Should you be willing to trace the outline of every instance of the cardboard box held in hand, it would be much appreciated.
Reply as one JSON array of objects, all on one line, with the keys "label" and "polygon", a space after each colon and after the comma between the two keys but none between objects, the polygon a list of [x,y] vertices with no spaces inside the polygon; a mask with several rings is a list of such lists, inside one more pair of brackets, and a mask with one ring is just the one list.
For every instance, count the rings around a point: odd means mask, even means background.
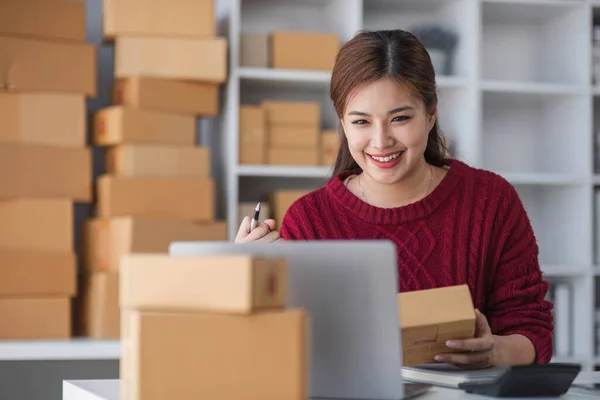
[{"label": "cardboard box held in hand", "polygon": [[443,353],[456,352],[457,350],[448,348],[445,343],[450,339],[463,339],[475,337],[476,316],[469,289],[467,284],[447,287],[401,293],[398,295],[399,317],[402,334],[403,366],[430,363],[435,363],[434,356]]}]

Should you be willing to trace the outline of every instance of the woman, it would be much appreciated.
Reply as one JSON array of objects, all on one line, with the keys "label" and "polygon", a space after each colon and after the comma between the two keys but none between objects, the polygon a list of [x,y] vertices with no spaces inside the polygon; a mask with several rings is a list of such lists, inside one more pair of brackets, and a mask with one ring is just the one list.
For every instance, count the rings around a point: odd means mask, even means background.
[{"label": "woman", "polygon": [[273,220],[266,220],[248,235],[249,217],[242,224],[235,242],[332,239],[391,239],[398,248],[399,286],[401,292],[467,283],[478,312],[475,339],[451,341],[446,345],[457,351],[437,356],[437,360],[469,368],[479,368],[549,362],[552,355],[553,318],[551,313],[552,305],[544,299],[549,287],[543,279],[538,260],[538,247],[526,212],[513,186],[496,174],[471,167],[457,160],[447,159],[437,120],[437,97],[434,71],[427,51],[417,39],[406,31],[361,32],[344,45],[337,58],[331,80],[330,95],[340,120],[341,144],[332,177],[325,186],[297,200],[288,210],[278,233]]}]

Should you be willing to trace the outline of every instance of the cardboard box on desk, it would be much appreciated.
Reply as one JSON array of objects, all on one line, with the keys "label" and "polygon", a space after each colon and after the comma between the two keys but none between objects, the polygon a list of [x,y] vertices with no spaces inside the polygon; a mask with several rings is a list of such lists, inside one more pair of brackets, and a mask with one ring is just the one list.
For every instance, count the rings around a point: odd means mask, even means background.
[{"label": "cardboard box on desk", "polygon": [[120,363],[120,373],[123,383],[122,390],[127,400],[163,400],[168,398],[211,399],[273,399],[304,400],[308,398],[310,345],[309,341],[310,323],[309,315],[304,310],[284,310],[252,314],[243,316],[214,313],[173,313],[141,311],[132,310],[126,312],[122,328],[127,334]]},{"label": "cardboard box on desk", "polygon": [[91,271],[118,271],[120,258],[125,254],[136,253],[167,253],[170,243],[176,241],[227,241],[227,225],[224,221],[208,222],[202,223],[180,219],[157,218],[147,217],[116,217],[114,218],[97,218],[85,220],[83,227],[83,240],[82,253],[84,269]]},{"label": "cardboard box on desk", "polygon": [[80,202],[90,202],[92,198],[92,156],[90,148],[62,147],[55,146],[11,144],[0,144],[0,198],[65,198]]},{"label": "cardboard box on desk", "polygon": [[121,144],[142,143],[165,144],[187,146],[194,146],[196,142],[196,117],[190,116],[144,110],[123,106],[110,106],[95,113],[94,122],[93,143],[98,146],[109,146]]},{"label": "cardboard box on desk", "polygon": [[108,175],[102,175],[96,180],[97,190],[96,215],[103,218],[127,216],[138,217],[156,217],[191,220],[198,222],[213,222],[215,214],[215,183],[211,179],[205,178],[187,177],[183,178],[147,177],[116,177]]},{"label": "cardboard box on desk", "polygon": [[0,131],[0,142],[7,143],[14,143],[74,147],[84,147],[86,143],[86,104],[84,95],[65,93],[0,93],[0,120],[2,124]]},{"label": "cardboard box on desk", "polygon": [[82,94],[91,97],[95,97],[97,93],[97,77],[96,48],[93,44],[53,41],[0,35],[0,91],[30,91],[65,92]]},{"label": "cardboard box on desk", "polygon": [[167,145],[143,144],[127,144],[114,146],[107,149],[105,153],[105,170],[107,174],[125,177],[197,177],[210,178],[211,156],[210,147],[194,147]]},{"label": "cardboard box on desk", "polygon": [[120,288],[120,306],[125,309],[223,313],[243,315],[259,311],[278,310],[286,308],[288,292],[288,274],[286,259],[256,257],[245,255],[224,255],[179,257],[173,257],[166,254],[130,254],[121,257],[120,264],[121,283]]},{"label": "cardboard box on desk", "polygon": [[169,79],[137,77],[119,79],[114,83],[112,94],[113,104],[127,106],[142,109],[197,116],[217,116],[219,111],[219,88],[217,84],[197,82],[192,82]]},{"label": "cardboard box on desk", "polygon": [[0,247],[11,249],[17,249],[41,251],[71,252],[73,248],[74,232],[73,202],[63,199],[17,199],[0,201]]},{"label": "cardboard box on desk", "polygon": [[156,1],[134,0],[103,0],[103,31],[106,39],[112,39],[117,36],[131,35],[140,36],[188,37],[208,37],[216,35],[215,11],[214,0],[182,0]]},{"label": "cardboard box on desk", "polygon": [[157,37],[123,36],[117,38],[115,43],[115,78],[122,78],[140,76],[198,81],[221,84],[227,80],[227,40],[219,37],[196,39],[185,39]]},{"label": "cardboard box on desk", "polygon": [[407,292],[398,294],[399,317],[402,334],[403,358],[404,365],[414,365],[428,363],[435,363],[434,357],[438,354],[457,351],[447,347],[445,343],[450,339],[463,339],[475,337],[476,316],[469,289],[467,284],[447,287]]},{"label": "cardboard box on desk", "polygon": [[86,30],[85,3],[69,1],[21,0],[1,0],[0,5],[0,34],[32,37],[37,39],[58,40],[84,42],[86,38]]}]

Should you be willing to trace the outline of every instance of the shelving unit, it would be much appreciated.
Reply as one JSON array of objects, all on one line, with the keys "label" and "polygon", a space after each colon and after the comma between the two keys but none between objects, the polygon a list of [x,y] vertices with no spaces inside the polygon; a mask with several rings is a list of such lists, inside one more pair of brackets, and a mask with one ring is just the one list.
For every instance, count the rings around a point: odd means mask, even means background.
[{"label": "shelving unit", "polygon": [[23,361],[28,360],[45,361],[68,360],[116,360],[120,358],[121,350],[120,342],[117,340],[100,340],[74,339],[72,340],[38,340],[16,341],[0,341],[0,361]]},{"label": "shelving unit", "polygon": [[600,354],[596,354],[595,310],[596,292],[595,277],[600,276],[600,261],[596,261],[596,209],[594,191],[600,184],[600,172],[594,170],[594,130],[600,129],[600,86],[592,84],[592,26],[595,19],[600,24],[600,0],[313,0],[232,0],[229,18],[231,77],[227,88],[224,121],[225,175],[230,238],[234,238],[238,228],[237,206],[239,201],[255,201],[270,190],[284,188],[314,188],[324,183],[331,173],[331,167],[258,166],[238,165],[238,106],[267,98],[316,100],[322,103],[323,129],[335,128],[337,123],[328,96],[329,72],[277,70],[266,68],[244,68],[239,66],[239,37],[242,32],[267,32],[280,29],[334,32],[345,42],[361,29],[410,29],[419,23],[438,23],[455,31],[460,38],[450,74],[437,76],[439,91],[439,119],[442,129],[454,144],[456,157],[472,165],[497,172],[514,184],[528,212],[539,243],[541,264],[547,279],[553,282],[567,282],[573,287],[572,320],[571,354],[556,359],[581,362],[588,370],[600,365]]}]

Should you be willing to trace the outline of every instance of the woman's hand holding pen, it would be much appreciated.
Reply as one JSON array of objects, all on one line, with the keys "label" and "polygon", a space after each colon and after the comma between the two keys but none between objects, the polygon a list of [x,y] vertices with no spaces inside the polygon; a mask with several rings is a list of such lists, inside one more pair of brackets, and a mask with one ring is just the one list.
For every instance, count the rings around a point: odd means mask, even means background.
[{"label": "woman's hand holding pen", "polygon": [[276,221],[272,219],[268,219],[262,222],[256,222],[256,226],[250,231],[250,229],[252,218],[248,216],[243,219],[235,239],[235,243],[262,242],[271,243],[284,240],[280,236],[279,232],[275,230]]}]

